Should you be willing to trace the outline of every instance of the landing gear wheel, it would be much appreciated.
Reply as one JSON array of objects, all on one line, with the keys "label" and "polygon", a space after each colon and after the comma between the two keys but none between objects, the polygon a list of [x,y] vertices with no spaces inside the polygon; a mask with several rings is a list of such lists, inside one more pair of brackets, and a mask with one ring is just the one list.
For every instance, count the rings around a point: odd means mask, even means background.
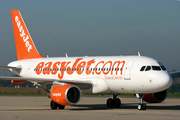
[{"label": "landing gear wheel", "polygon": [[139,102],[138,106],[138,110],[142,110],[142,106]]},{"label": "landing gear wheel", "polygon": [[117,98],[113,101],[115,102],[114,106],[115,108],[119,108],[121,105],[121,100],[118,98]]},{"label": "landing gear wheel", "polygon": [[138,110],[146,110],[147,107],[145,103],[141,104],[140,102],[138,105]]},{"label": "landing gear wheel", "polygon": [[109,108],[113,108],[114,104],[114,100],[111,98],[110,97],[107,101],[107,107]]},{"label": "landing gear wheel", "polygon": [[142,105],[142,107],[143,109],[141,110],[146,110],[147,106],[144,102]]},{"label": "landing gear wheel", "polygon": [[116,98],[118,94],[113,94],[113,99],[111,98],[108,99],[106,104],[107,104],[108,109],[109,108],[114,108],[112,107],[119,108],[121,105],[121,100],[118,98]]},{"label": "landing gear wheel", "polygon": [[60,109],[64,109],[65,107],[65,106],[58,104],[58,108]]},{"label": "landing gear wheel", "polygon": [[57,109],[58,104],[53,101],[51,101],[50,105],[51,109]]},{"label": "landing gear wheel", "polygon": [[145,103],[143,103],[144,94],[138,94],[139,96],[140,103],[138,105],[138,110],[146,110],[147,107]]}]

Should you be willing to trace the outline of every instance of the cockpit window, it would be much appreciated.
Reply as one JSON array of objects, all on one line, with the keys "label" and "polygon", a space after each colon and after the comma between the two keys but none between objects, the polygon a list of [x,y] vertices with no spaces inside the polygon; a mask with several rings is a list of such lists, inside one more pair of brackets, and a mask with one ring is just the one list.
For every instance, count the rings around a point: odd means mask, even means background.
[{"label": "cockpit window", "polygon": [[167,69],[163,66],[161,66],[161,69],[165,71]]},{"label": "cockpit window", "polygon": [[141,71],[151,71],[149,70],[157,71],[161,71],[161,70],[165,71],[167,69],[162,65],[160,66],[149,66],[145,67],[147,66],[142,66],[140,70]]},{"label": "cockpit window", "polygon": [[155,70],[160,71],[161,70],[160,66],[152,66],[152,69]]},{"label": "cockpit window", "polygon": [[147,66],[145,70],[146,71],[147,71],[151,70],[151,66]]},{"label": "cockpit window", "polygon": [[141,67],[140,71],[144,71],[144,70],[146,66],[142,66],[144,67]]},{"label": "cockpit window", "polygon": [[161,62],[158,62],[162,70],[165,71],[166,69],[164,66]]}]

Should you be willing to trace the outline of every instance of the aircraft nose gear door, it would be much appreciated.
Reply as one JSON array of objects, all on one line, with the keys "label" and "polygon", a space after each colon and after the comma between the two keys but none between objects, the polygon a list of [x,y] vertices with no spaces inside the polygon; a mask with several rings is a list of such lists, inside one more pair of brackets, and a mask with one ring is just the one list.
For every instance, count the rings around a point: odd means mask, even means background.
[{"label": "aircraft nose gear door", "polygon": [[134,60],[131,60],[130,62],[129,60],[125,67],[124,76],[125,81],[126,80],[130,80],[131,78],[131,69],[134,62]]}]

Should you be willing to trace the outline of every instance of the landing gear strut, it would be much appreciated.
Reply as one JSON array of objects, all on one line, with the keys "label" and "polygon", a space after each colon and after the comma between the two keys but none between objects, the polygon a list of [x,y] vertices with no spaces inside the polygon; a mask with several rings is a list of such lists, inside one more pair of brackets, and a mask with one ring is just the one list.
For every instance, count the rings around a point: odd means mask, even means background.
[{"label": "landing gear strut", "polygon": [[55,109],[59,108],[60,109],[64,109],[65,107],[65,106],[58,104],[53,101],[51,101],[50,105],[51,109]]},{"label": "landing gear strut", "polygon": [[106,104],[107,104],[108,109],[109,108],[114,108],[112,107],[119,108],[121,105],[121,100],[118,98],[116,98],[118,94],[113,94],[113,99],[111,98],[108,99]]},{"label": "landing gear strut", "polygon": [[140,102],[138,105],[138,110],[146,110],[147,106],[145,103],[143,103],[144,94],[139,94],[139,98]]}]

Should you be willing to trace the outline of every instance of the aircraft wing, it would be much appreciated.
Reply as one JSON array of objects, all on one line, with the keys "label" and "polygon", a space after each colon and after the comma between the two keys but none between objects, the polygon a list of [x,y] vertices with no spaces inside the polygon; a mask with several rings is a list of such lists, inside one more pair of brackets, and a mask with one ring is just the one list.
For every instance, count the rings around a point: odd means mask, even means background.
[{"label": "aircraft wing", "polygon": [[[44,78],[40,78],[24,77],[16,77],[4,76],[0,76],[0,79],[5,80],[9,80],[20,81],[24,81],[26,80],[32,82],[39,82],[37,83],[44,82],[53,82],[55,81],[65,83],[72,84],[77,86],[81,89],[88,89],[92,87],[92,82],[87,80],[86,81],[82,80],[66,80],[54,79]],[[10,69],[19,70],[21,69],[21,67],[17,67],[5,66],[0,66],[0,68],[6,69]]]},{"label": "aircraft wing", "polygon": [[169,73],[171,74],[171,75],[173,79],[176,78],[180,78],[180,71],[174,71]]},{"label": "aircraft wing", "polygon": [[0,66],[0,68],[7,69],[22,69],[20,67],[16,67],[4,66]]},{"label": "aircraft wing", "polygon": [[64,80],[56,79],[42,78],[37,78],[23,77],[14,77],[4,76],[0,76],[0,79],[5,80],[13,80],[17,81],[15,80],[19,81],[23,81],[25,80],[35,82],[53,82],[55,81],[65,83],[72,84],[77,86],[81,89],[88,89],[92,87],[92,82],[87,80],[86,81],[78,80]]}]

